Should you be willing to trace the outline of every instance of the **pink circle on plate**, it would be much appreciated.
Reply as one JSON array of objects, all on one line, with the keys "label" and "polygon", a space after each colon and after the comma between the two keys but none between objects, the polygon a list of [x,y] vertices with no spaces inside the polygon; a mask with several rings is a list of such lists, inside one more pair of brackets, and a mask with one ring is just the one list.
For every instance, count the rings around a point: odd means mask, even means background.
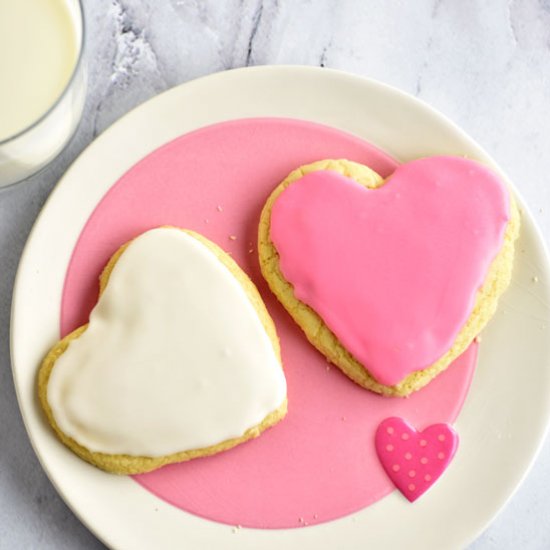
[{"label": "pink circle on plate", "polygon": [[289,411],[286,419],[257,439],[219,455],[170,466],[134,478],[138,483],[159,497],[184,510],[218,522],[260,528],[286,528],[324,522],[361,510],[394,490],[376,457],[373,437],[380,421],[391,416],[402,416],[419,429],[433,423],[454,421],[462,405],[474,371],[477,347],[473,346],[426,388],[407,399],[387,399],[371,393],[354,384],[316,352],[270,292],[260,274],[256,249],[257,224],[262,206],[272,190],[294,168],[323,158],[344,158],[369,165],[384,177],[390,175],[397,163],[386,154],[355,136],[319,124],[289,119],[244,119],[217,124],[186,134],[154,151],[124,174],[99,203],[81,233],[68,269],[62,300],[61,329],[63,336],[86,321],[97,298],[99,274],[111,255],[122,244],[149,228],[169,224],[196,230],[226,249],[256,283],[276,324],[281,341],[284,366],[288,384]]}]

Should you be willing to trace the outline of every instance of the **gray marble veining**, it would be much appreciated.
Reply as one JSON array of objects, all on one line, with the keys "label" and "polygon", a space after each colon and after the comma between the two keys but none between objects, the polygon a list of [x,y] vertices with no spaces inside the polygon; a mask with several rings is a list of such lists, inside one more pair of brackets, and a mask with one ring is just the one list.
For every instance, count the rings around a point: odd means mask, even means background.
[{"label": "gray marble veining", "polygon": [[[200,76],[230,68],[263,64],[302,64],[336,68],[375,78],[414,94],[448,115],[490,152],[515,183],[533,212],[546,238],[550,237],[550,186],[546,182],[550,166],[550,2],[546,0],[284,0],[85,0],[87,23],[88,96],[83,119],[70,145],[50,166],[24,184],[0,191],[0,538],[0,549],[47,548],[58,549],[103,548],[62,502],[43,473],[27,439],[17,407],[9,364],[9,314],[13,282],[20,253],[34,220],[53,186],[69,165],[93,139],[128,110],[167,88]],[[472,549],[541,549],[550,547],[550,445],[547,441],[525,483],[490,528],[472,545]]]}]

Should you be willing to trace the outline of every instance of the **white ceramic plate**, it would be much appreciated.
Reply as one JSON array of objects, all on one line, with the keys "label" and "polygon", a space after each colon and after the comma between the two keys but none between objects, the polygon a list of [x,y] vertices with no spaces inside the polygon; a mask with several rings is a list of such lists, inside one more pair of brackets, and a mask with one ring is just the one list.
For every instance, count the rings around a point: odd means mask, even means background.
[{"label": "white ceramic plate", "polygon": [[292,117],[323,123],[367,139],[402,162],[427,155],[461,154],[483,161],[500,171],[492,159],[454,124],[419,100],[379,83],[331,70],[297,67],[261,67],[220,73],[179,86],[149,101],[119,120],[84,151],[56,187],[37,221],[23,253],[14,290],[11,345],[14,378],[22,413],[32,444],[54,486],[80,519],[106,544],[115,548],[150,549],[189,548],[252,549],[397,548],[422,549],[464,547],[486,527],[524,478],[542,443],[550,414],[550,352],[549,265],[543,242],[526,208],[522,205],[523,221],[512,285],[504,296],[497,315],[483,335],[478,366],[468,398],[456,424],[462,445],[451,468],[438,483],[436,498],[429,494],[412,505],[395,492],[372,506],[342,519],[310,528],[283,530],[234,529],[180,511],[155,497],[129,478],[106,475],[81,461],[56,440],[39,411],[35,394],[35,377],[40,360],[58,336],[61,292],[70,256],[86,220],[104,194],[129,167],[161,145],[186,132],[219,121],[247,117]]}]

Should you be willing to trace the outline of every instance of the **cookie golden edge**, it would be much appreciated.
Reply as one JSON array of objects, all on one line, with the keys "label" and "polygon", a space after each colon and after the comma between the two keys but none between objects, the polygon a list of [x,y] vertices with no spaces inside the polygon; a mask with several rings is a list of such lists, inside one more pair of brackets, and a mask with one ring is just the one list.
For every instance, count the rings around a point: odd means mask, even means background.
[{"label": "cookie golden edge", "polygon": [[[37,380],[39,401],[48,422],[61,442],[82,459],[91,464],[110,473],[125,475],[145,473],[173,463],[182,462],[228,450],[251,439],[258,437],[262,432],[276,424],[285,417],[287,410],[287,400],[286,396],[279,408],[268,414],[261,423],[247,430],[242,436],[230,439],[205,448],[187,450],[159,457],[139,456],[94,452],[81,445],[62,431],[57,424],[47,398],[48,383],[57,360],[66,350],[71,342],[84,333],[89,325],[85,324],[72,332],[54,345],[45,357],[38,371]],[[256,311],[271,342],[281,369],[282,365],[279,341],[274,324],[255,285],[231,257],[218,246],[201,235],[192,231],[171,226],[162,227],[180,229],[206,246],[240,283]],[[107,286],[112,271],[118,260],[132,241],[129,241],[120,247],[112,256],[102,272],[99,281],[99,296]]]},{"label": "cookie golden edge", "polygon": [[505,232],[503,245],[491,264],[486,279],[477,293],[475,304],[470,316],[461,329],[451,348],[434,363],[425,369],[412,373],[395,386],[387,386],[378,382],[361,363],[354,358],[314,310],[295,297],[292,284],[285,279],[279,267],[279,255],[270,237],[270,225],[272,208],[279,195],[293,183],[308,173],[321,170],[330,170],[351,178],[367,188],[374,189],[384,184],[384,179],[367,166],[343,159],[326,159],[302,166],[290,173],[273,191],[265,203],[260,218],[258,233],[258,252],[261,271],[271,290],[305,334],[310,343],[345,374],[360,386],[379,394],[390,397],[405,397],[422,388],[442,372],[460,355],[464,352],[489,321],[496,311],[499,299],[511,281],[514,259],[514,244],[519,234],[520,224],[520,213],[514,198],[510,193],[510,217]]}]

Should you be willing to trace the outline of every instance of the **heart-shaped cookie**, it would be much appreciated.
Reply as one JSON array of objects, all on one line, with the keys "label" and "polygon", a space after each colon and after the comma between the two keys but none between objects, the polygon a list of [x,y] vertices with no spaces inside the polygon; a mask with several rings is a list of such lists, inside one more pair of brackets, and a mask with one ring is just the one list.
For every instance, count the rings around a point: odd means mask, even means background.
[{"label": "heart-shaped cookie", "polygon": [[48,419],[60,439],[80,457],[105,470],[117,473],[142,473],[167,464],[216,453],[256,436],[280,420],[286,414],[286,383],[280,360],[279,344],[273,323],[254,285],[231,258],[215,245],[197,233],[164,226],[147,232],[120,248],[110,260],[100,279],[100,298],[90,316],[89,324],[77,329],[55,345],[46,357],[39,372],[39,398]]},{"label": "heart-shaped cookie", "polygon": [[380,423],[375,436],[375,445],[378,457],[385,471],[393,483],[410,502],[414,501],[427,491],[437,480],[449,465],[455,454],[458,446],[458,436],[454,429],[448,424],[434,424],[419,432],[404,420],[398,417],[391,417]]},{"label": "heart-shaped cookie", "polygon": [[275,189],[263,209],[259,231],[259,252],[262,271],[272,290],[315,346],[358,384],[382,394],[403,396],[417,390],[446,368],[471,342],[493,315],[500,295],[509,284],[513,261],[513,247],[519,228],[519,215],[514,202],[505,186],[493,172],[479,163],[458,157],[431,157],[401,165],[386,182],[367,167],[348,161],[321,161],[295,170]]}]

